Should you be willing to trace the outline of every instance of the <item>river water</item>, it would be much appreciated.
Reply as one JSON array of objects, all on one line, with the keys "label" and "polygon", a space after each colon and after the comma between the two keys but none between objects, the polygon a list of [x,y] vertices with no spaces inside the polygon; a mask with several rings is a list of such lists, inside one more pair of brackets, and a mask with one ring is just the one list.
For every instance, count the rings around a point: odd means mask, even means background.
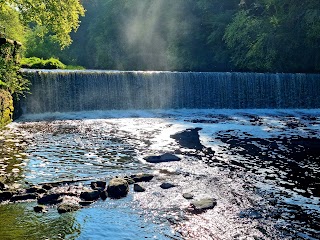
[{"label": "river water", "polygon": [[[55,205],[50,207],[47,213],[40,214],[32,212],[36,202],[30,202],[0,205],[0,239],[312,239],[319,239],[320,233],[320,126],[320,111],[313,110],[190,110],[136,111],[102,111],[25,115],[2,131],[0,137],[0,175],[6,176],[6,182],[16,187],[47,182],[79,180],[78,185],[88,185],[91,180],[108,180],[115,176],[125,176],[141,172],[154,173],[156,177],[150,182],[143,184],[147,192],[135,193],[131,187],[128,197],[118,200],[99,201],[76,212],[58,215]],[[214,155],[181,146],[170,136],[176,133],[191,128],[202,128],[199,132],[201,143],[215,151]],[[193,193],[195,200],[210,197],[217,198],[217,204],[215,208],[200,214],[190,212],[190,200],[184,199],[182,193]],[[143,160],[144,156],[161,154],[166,152],[175,153],[183,159],[178,162],[150,164]],[[177,186],[166,190],[159,188],[162,182],[172,182]]]}]

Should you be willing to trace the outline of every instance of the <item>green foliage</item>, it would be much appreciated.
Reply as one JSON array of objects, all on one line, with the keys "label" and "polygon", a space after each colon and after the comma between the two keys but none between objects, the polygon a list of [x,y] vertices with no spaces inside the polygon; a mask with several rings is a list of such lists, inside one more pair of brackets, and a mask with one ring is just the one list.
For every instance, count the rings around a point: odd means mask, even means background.
[{"label": "green foliage", "polygon": [[67,67],[62,62],[57,59],[52,58],[45,60],[36,57],[32,57],[30,58],[22,58],[21,61],[21,67],[25,68],[40,69],[64,69]]},{"label": "green foliage", "polygon": [[29,90],[28,85],[29,87],[29,81],[23,78],[20,73],[19,71],[19,67],[17,63],[17,60],[18,50],[15,45],[7,44],[2,44],[4,45],[0,45],[0,88],[4,89],[10,92],[11,94],[16,95],[22,95],[27,91]]}]

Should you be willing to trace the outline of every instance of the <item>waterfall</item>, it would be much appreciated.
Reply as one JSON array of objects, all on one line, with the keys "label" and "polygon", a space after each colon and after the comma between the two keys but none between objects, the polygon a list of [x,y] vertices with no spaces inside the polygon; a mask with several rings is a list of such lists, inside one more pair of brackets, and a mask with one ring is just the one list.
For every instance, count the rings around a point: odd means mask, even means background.
[{"label": "waterfall", "polygon": [[93,110],[128,109],[166,109],[189,108],[221,108],[236,109],[259,108],[320,108],[320,74],[271,74],[267,73],[207,72],[162,72],[140,71],[102,71],[86,70],[82,71],[44,70],[21,70],[28,76],[32,84],[30,89],[32,94],[27,95],[22,104],[25,113],[61,112]]}]

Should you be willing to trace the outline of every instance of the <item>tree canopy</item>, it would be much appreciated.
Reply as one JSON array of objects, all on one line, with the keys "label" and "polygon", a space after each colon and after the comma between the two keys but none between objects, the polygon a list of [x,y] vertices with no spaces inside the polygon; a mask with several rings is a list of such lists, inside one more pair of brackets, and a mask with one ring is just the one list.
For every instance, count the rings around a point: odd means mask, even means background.
[{"label": "tree canopy", "polygon": [[[31,28],[38,27],[37,35],[41,37],[48,35],[55,41],[63,48],[71,44],[72,41],[70,37],[70,33],[77,30],[80,22],[79,19],[80,16],[84,16],[84,9],[79,0],[62,0],[58,1],[54,0],[0,0],[0,6],[1,12],[5,9],[11,8],[15,10],[17,14],[19,14],[21,20],[23,24],[27,25]],[[41,31],[38,31],[40,27]]]}]

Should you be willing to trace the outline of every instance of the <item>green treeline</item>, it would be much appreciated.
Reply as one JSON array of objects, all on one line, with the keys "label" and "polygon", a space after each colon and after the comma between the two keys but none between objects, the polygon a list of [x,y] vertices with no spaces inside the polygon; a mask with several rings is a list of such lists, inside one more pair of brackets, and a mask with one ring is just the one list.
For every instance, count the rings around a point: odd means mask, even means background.
[{"label": "green treeline", "polygon": [[167,70],[190,71],[247,71],[270,72],[320,72],[320,0],[223,0],[88,0],[83,2],[86,9],[86,16],[82,18],[79,30],[72,35],[73,44],[61,53],[59,46],[51,41],[32,39],[33,46],[26,52],[30,56],[36,56],[45,58],[57,57],[65,63],[82,65],[88,68],[128,70]]},{"label": "green treeline", "polygon": [[6,25],[6,34],[23,43],[25,56],[46,59],[57,58],[67,65],[81,65],[87,68],[127,70],[166,70],[189,71],[244,71],[267,72],[320,72],[320,0],[314,0],[192,0],[82,0],[81,2],[86,10],[85,15],[78,20],[84,13],[79,0],[48,1],[42,0],[6,0],[0,2],[0,26]]}]

